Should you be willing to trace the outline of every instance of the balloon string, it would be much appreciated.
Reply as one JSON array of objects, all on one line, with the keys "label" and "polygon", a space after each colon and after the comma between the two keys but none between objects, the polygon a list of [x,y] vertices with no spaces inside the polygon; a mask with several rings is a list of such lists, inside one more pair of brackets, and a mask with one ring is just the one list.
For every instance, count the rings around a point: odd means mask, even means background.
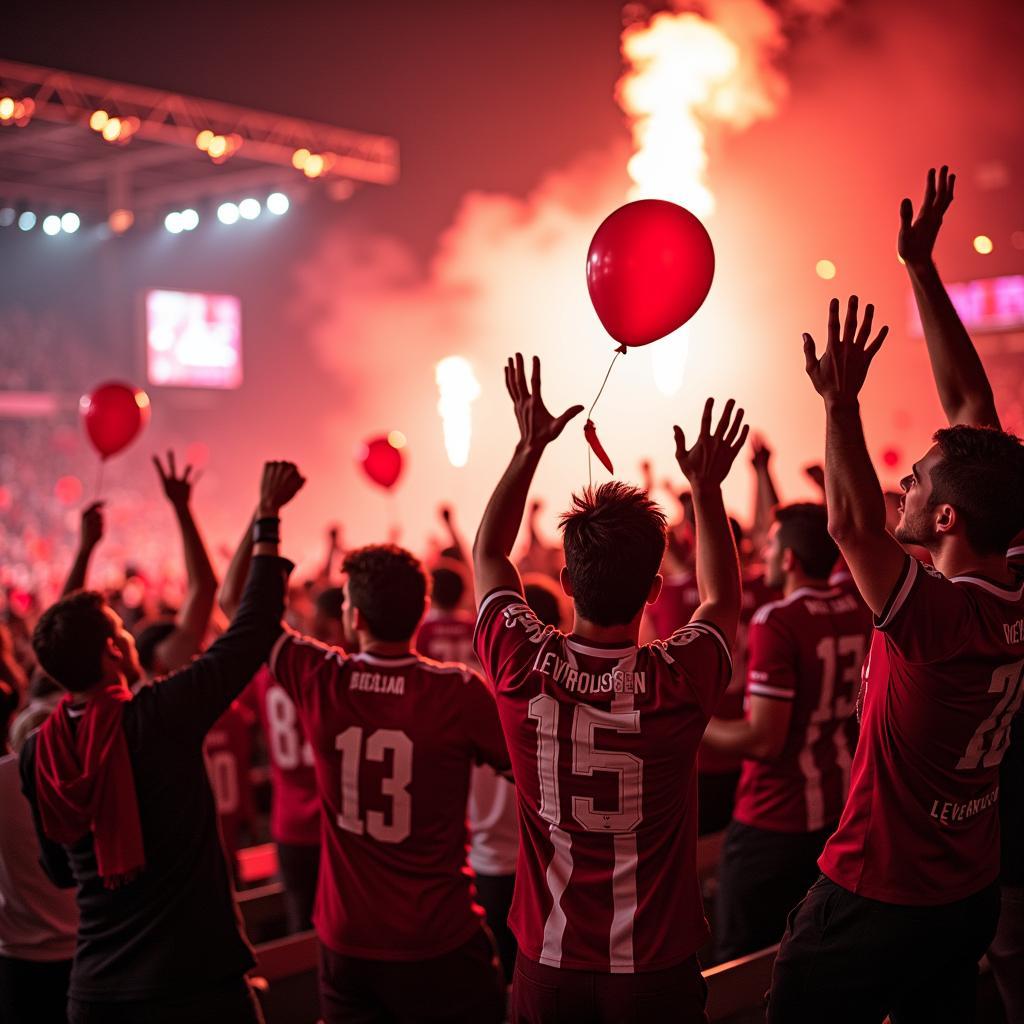
[{"label": "balloon string", "polygon": [[101,457],[99,463],[96,486],[95,500],[99,500],[102,496],[102,492],[104,469],[105,460]]},{"label": "balloon string", "polygon": [[[616,361],[620,355],[625,352],[625,346],[620,346],[616,350],[600,388],[587,414],[588,422],[592,417],[593,411],[598,401],[602,395]],[[592,450],[588,442],[587,448],[588,462],[588,487],[592,488],[593,484],[592,473]]]}]

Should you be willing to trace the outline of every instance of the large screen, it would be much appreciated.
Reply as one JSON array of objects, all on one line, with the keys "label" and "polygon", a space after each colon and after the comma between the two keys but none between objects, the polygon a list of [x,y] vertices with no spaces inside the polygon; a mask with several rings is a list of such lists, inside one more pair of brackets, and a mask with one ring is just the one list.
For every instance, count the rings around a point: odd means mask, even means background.
[{"label": "large screen", "polygon": [[163,290],[149,290],[145,297],[147,360],[147,375],[150,385],[228,389],[239,388],[242,382],[241,304],[238,296]]}]

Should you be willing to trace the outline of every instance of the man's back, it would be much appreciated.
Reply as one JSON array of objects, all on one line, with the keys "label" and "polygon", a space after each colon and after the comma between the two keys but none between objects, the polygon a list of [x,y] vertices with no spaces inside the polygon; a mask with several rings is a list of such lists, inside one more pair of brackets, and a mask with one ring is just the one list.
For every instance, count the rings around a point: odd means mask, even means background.
[{"label": "man's back", "polygon": [[733,817],[747,825],[785,833],[812,832],[838,820],[846,797],[857,733],[855,703],[870,636],[872,616],[855,592],[823,586],[799,588],[784,599],[765,604],[755,615],[749,629],[747,694],[790,703],[792,709],[784,747],[778,756],[768,761],[745,760]]},{"label": "man's back", "polygon": [[596,645],[542,626],[517,592],[493,591],[481,604],[476,646],[489,677],[493,680],[517,785],[522,839],[511,922],[525,956],[549,966],[618,973],[657,970],[685,961],[708,935],[696,877],[695,757],[700,737],[732,670],[728,649],[716,627],[699,622],[647,647]]},{"label": "man's back", "polygon": [[864,674],[860,741],[854,763],[851,792],[838,829],[821,858],[822,871],[840,885],[867,897],[892,903],[927,905],[949,903],[978,892],[995,879],[999,869],[998,795],[999,767],[1009,739],[1009,727],[1024,695],[1024,589],[969,575],[948,579],[909,557],[902,579],[878,622]]},{"label": "man's back", "polygon": [[324,816],[323,851],[315,923],[321,942],[339,954],[376,960],[424,960],[458,948],[480,930],[480,918],[471,898],[472,875],[467,866],[465,816],[471,764],[482,762],[503,770],[509,764],[492,696],[481,679],[463,666],[438,664],[411,653],[392,657],[363,654],[354,655],[287,633],[270,659],[270,669],[295,702],[313,750]]}]

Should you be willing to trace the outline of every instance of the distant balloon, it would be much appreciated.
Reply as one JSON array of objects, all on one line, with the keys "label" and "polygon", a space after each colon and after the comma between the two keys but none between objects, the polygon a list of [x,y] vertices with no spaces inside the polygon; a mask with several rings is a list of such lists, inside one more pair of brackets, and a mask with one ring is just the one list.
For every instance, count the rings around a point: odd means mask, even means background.
[{"label": "distant balloon", "polygon": [[107,382],[80,399],[79,407],[86,432],[93,446],[104,460],[128,446],[140,432],[148,421],[150,413],[150,401],[146,392],[129,384],[118,382]]},{"label": "distant balloon", "polygon": [[890,446],[882,452],[882,462],[888,467],[892,468],[897,466],[901,461],[902,456],[899,450]]},{"label": "distant balloon", "polygon": [[647,199],[628,203],[611,214],[596,230],[588,252],[586,273],[591,300],[600,320],[613,339],[628,347],[645,345],[666,336],[687,322],[701,306],[710,290],[716,261],[711,240],[702,223],[687,209],[663,200]]},{"label": "distant balloon", "polygon": [[401,477],[404,467],[403,450],[406,438],[397,431],[392,431],[390,434],[376,437],[365,442],[357,456],[357,460],[368,478],[374,483],[387,490],[393,488]]}]

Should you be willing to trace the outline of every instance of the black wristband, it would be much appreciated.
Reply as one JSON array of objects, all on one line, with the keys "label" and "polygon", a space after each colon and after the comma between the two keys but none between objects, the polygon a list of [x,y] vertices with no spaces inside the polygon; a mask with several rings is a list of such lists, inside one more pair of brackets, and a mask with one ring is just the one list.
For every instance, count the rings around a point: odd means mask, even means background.
[{"label": "black wristband", "polygon": [[263,543],[278,544],[280,540],[280,518],[275,516],[263,517],[256,520],[253,525],[253,544]]}]

